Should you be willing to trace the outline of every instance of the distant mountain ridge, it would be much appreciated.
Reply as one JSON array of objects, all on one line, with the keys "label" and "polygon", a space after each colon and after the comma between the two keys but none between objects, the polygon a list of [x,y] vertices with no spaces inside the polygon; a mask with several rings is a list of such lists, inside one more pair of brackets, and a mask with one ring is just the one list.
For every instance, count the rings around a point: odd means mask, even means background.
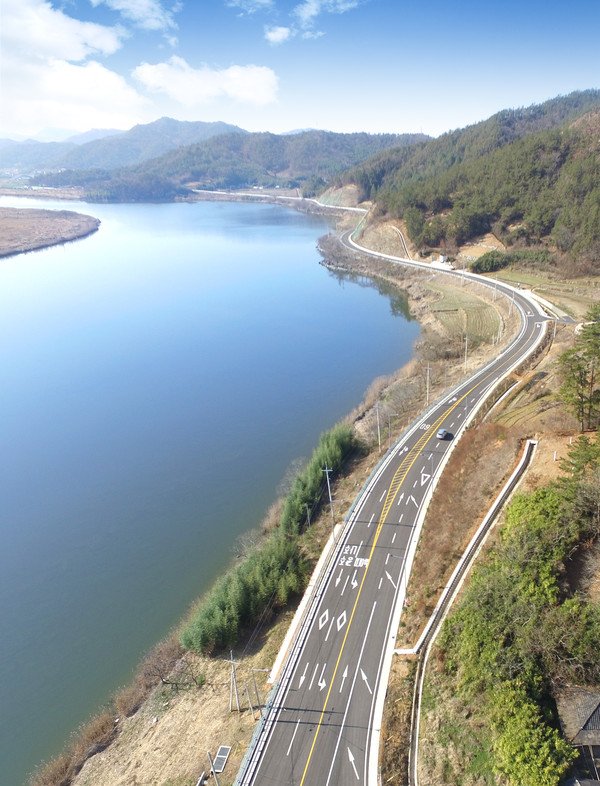
[{"label": "distant mountain ridge", "polygon": [[79,169],[105,169],[110,170],[126,166],[131,166],[161,155],[178,147],[203,141],[215,135],[234,132],[247,133],[237,126],[221,122],[179,121],[164,117],[149,124],[137,125],[125,132],[99,131],[100,138],[94,138],[82,144],[80,139],[72,138],[64,142],[38,142],[31,140],[0,145],[0,170],[27,173],[38,170]]},{"label": "distant mountain ridge", "polygon": [[[256,186],[301,188],[305,195],[317,193],[336,174],[363,161],[383,149],[415,144],[429,138],[422,134],[389,134],[371,135],[366,133],[344,134],[320,131],[309,131],[285,135],[237,131],[213,135],[201,142],[174,148],[163,154],[135,165],[116,169],[80,169],[35,177],[35,184],[52,186],[79,185],[85,189],[89,199],[120,201],[167,200],[189,193],[191,188],[214,189],[236,189]],[[107,143],[114,144],[114,136]]]}]

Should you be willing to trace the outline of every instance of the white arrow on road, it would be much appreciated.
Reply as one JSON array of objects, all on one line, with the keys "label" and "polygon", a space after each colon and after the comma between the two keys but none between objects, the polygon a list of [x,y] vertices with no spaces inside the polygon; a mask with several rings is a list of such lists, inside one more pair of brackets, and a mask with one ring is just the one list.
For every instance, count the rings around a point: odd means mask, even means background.
[{"label": "white arrow on road", "polygon": [[399,506],[402,501],[404,497],[404,491],[400,496],[397,503]]},{"label": "white arrow on road", "polygon": [[372,690],[368,682],[367,676],[361,667],[361,677],[363,680],[370,694],[372,695]]},{"label": "white arrow on road", "polygon": [[341,694],[344,684],[344,683],[348,675],[348,666],[346,665],[342,676],[342,680],[339,691]]},{"label": "white arrow on road", "polygon": [[359,775],[355,764],[355,760],[353,755],[349,747],[348,748],[348,757],[353,769],[357,780],[360,780]]},{"label": "white arrow on road", "polygon": [[323,678],[323,674],[327,664],[324,664],[319,679],[318,683],[320,691],[321,691],[326,687],[326,683],[324,679]]},{"label": "white arrow on road", "polygon": [[304,672],[301,676],[299,682],[299,688],[301,688],[304,681],[305,681],[306,677],[306,673],[308,669],[309,664],[307,661]]},{"label": "white arrow on road", "polygon": [[352,587],[355,588],[358,586],[358,582],[356,579],[356,575],[357,571],[355,570],[351,581]]},{"label": "white arrow on road", "polygon": [[395,590],[396,588],[397,590],[397,584],[395,583],[394,582],[389,572],[387,571],[385,571],[387,577],[391,583]]},{"label": "white arrow on road", "polygon": [[336,588],[338,586],[341,580],[342,574],[342,570],[340,567],[340,572],[338,576],[336,577],[335,584]]}]

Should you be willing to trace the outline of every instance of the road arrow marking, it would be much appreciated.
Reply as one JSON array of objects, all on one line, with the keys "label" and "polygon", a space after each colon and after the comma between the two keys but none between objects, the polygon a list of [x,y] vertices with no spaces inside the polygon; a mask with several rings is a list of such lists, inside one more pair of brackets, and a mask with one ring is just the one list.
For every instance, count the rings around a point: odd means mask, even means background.
[{"label": "road arrow marking", "polygon": [[336,577],[335,584],[336,588],[338,586],[341,580],[342,574],[342,568],[340,568],[340,572],[338,576]]},{"label": "road arrow marking", "polygon": [[361,667],[361,677],[363,680],[370,694],[372,695],[372,690],[368,682],[367,676]]},{"label": "road arrow marking", "polygon": [[400,505],[404,497],[404,491],[400,496],[397,504]]},{"label": "road arrow marking", "polygon": [[321,691],[326,687],[326,683],[324,679],[323,678],[323,674],[327,664],[324,664],[321,673],[318,683],[320,691]]},{"label": "road arrow marking", "polygon": [[346,665],[342,676],[342,680],[339,691],[341,693],[344,686],[344,683],[348,675],[348,666]]},{"label": "road arrow marking", "polygon": [[308,669],[309,663],[307,661],[304,672],[301,676],[299,682],[299,688],[301,688],[306,678],[306,673]]},{"label": "road arrow marking", "polygon": [[397,589],[397,584],[395,584],[389,572],[387,571],[386,570],[386,575],[389,580],[394,588],[395,589]]},{"label": "road arrow marking", "polygon": [[352,577],[351,584],[353,588],[356,588],[358,586],[358,582],[356,579],[356,575],[357,571],[355,570],[353,575]]},{"label": "road arrow marking", "polygon": [[412,494],[410,498],[417,508],[420,507]]},{"label": "road arrow marking", "polygon": [[353,769],[357,780],[359,780],[359,775],[355,764],[355,760],[353,755],[349,747],[348,748],[348,757]]}]

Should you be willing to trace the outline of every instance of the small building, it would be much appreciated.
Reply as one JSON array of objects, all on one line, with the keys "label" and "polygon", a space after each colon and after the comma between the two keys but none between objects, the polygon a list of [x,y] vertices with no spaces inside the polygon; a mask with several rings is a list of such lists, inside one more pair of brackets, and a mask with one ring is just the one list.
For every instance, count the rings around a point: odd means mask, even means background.
[{"label": "small building", "polygon": [[578,779],[571,783],[583,785],[600,783],[600,692],[593,691],[578,687],[569,687],[562,690],[556,699],[558,713],[563,735],[580,753],[578,767],[584,780]]}]

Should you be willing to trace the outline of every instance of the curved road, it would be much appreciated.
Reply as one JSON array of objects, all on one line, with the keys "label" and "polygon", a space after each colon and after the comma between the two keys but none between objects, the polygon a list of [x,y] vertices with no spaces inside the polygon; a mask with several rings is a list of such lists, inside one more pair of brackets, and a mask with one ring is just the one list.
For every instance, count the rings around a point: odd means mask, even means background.
[{"label": "curved road", "polygon": [[[391,661],[407,583],[427,503],[453,443],[492,388],[534,350],[541,339],[547,317],[535,303],[519,291],[496,283],[489,284],[513,299],[523,318],[520,333],[506,350],[433,405],[394,445],[360,494],[312,598],[286,660],[259,731],[235,782],[240,786],[309,786],[355,786],[376,784],[380,725]],[[382,258],[430,270],[431,266],[378,254]],[[440,427],[450,434],[443,440],[436,438]],[[364,251],[345,235],[344,242]]]}]

